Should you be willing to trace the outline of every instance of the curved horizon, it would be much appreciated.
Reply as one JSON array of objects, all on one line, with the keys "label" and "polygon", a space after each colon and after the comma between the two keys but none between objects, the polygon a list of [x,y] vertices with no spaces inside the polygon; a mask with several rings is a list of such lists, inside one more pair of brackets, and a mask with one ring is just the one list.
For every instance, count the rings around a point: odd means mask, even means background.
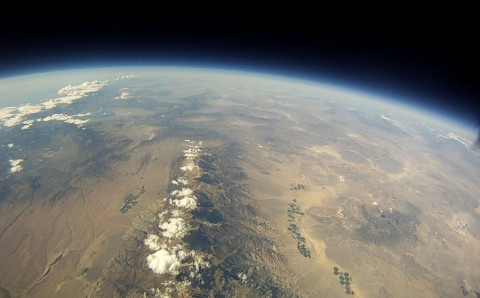
[{"label": "curved horizon", "polygon": [[345,81],[330,79],[324,76],[309,76],[301,72],[297,73],[286,71],[277,71],[260,67],[256,68],[250,68],[247,66],[238,67],[233,65],[225,65],[200,63],[192,64],[171,63],[162,64],[120,64],[120,63],[100,65],[101,64],[83,65],[69,64],[59,68],[54,67],[33,69],[31,68],[27,71],[13,73],[9,76],[0,77],[0,83],[5,80],[20,79],[45,75],[63,72],[98,70],[119,69],[125,68],[152,69],[156,68],[173,69],[177,68],[182,69],[221,71],[246,74],[267,76],[284,79],[298,81],[310,84],[322,85],[340,89],[351,92],[379,101],[383,101],[405,107],[413,111],[417,110],[439,120],[448,121],[453,125],[464,130],[471,136],[475,134],[471,141],[474,143],[478,140],[477,134],[480,133],[478,129],[478,124],[472,119],[462,119],[461,115],[450,113],[444,109],[420,102],[418,98],[404,97],[391,93],[383,92],[364,86],[349,84]]}]

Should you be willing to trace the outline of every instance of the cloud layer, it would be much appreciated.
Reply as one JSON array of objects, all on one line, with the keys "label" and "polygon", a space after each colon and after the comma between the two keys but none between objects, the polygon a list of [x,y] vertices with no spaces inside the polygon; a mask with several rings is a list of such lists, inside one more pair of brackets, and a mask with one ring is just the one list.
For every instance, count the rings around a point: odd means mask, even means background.
[{"label": "cloud layer", "polygon": [[52,109],[60,105],[68,105],[87,96],[87,95],[98,91],[109,83],[109,81],[100,81],[96,80],[91,82],[85,82],[76,86],[69,85],[59,90],[58,93],[60,97],[48,100],[38,104],[27,104],[16,107],[8,107],[0,109],[0,125],[7,127],[11,127],[22,124],[24,125],[21,129],[28,129],[32,123],[32,119],[27,119],[29,116]]}]

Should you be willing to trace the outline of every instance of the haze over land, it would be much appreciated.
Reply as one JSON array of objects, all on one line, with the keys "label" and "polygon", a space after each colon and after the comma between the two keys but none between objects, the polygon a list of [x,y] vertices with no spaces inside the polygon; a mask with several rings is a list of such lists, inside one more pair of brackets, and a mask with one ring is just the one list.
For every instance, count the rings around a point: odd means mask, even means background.
[{"label": "haze over land", "polygon": [[[473,132],[432,115],[344,89],[283,78],[203,69],[149,68],[114,68],[38,74],[34,79],[39,97],[26,90],[28,101],[4,87],[7,105],[0,107],[0,295],[37,297],[132,296],[223,296],[338,297],[350,295],[361,297],[475,297],[480,274],[476,261],[480,258],[479,155],[471,150]],[[30,79],[18,77],[14,83],[27,86]]]}]

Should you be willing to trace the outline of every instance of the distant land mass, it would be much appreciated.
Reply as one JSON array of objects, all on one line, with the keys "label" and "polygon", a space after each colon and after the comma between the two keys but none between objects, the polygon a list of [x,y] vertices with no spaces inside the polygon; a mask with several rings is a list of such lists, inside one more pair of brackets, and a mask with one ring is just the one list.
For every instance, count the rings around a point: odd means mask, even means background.
[{"label": "distant land mass", "polygon": [[0,297],[430,297],[478,297],[480,289],[480,198],[480,155],[475,147],[476,131],[452,120],[397,102],[337,86],[267,75],[214,69],[162,67],[117,67],[49,72],[0,80],[3,99],[0,103],[0,264]]}]

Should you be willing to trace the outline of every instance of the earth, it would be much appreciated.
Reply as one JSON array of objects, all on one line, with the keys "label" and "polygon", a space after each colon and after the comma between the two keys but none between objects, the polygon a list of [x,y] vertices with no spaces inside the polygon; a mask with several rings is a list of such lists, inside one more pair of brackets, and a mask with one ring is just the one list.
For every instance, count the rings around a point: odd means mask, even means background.
[{"label": "earth", "polygon": [[68,70],[0,79],[0,297],[416,297],[478,297],[480,289],[480,155],[471,148],[475,130],[416,107],[337,86],[268,75],[208,69],[143,67]]}]

